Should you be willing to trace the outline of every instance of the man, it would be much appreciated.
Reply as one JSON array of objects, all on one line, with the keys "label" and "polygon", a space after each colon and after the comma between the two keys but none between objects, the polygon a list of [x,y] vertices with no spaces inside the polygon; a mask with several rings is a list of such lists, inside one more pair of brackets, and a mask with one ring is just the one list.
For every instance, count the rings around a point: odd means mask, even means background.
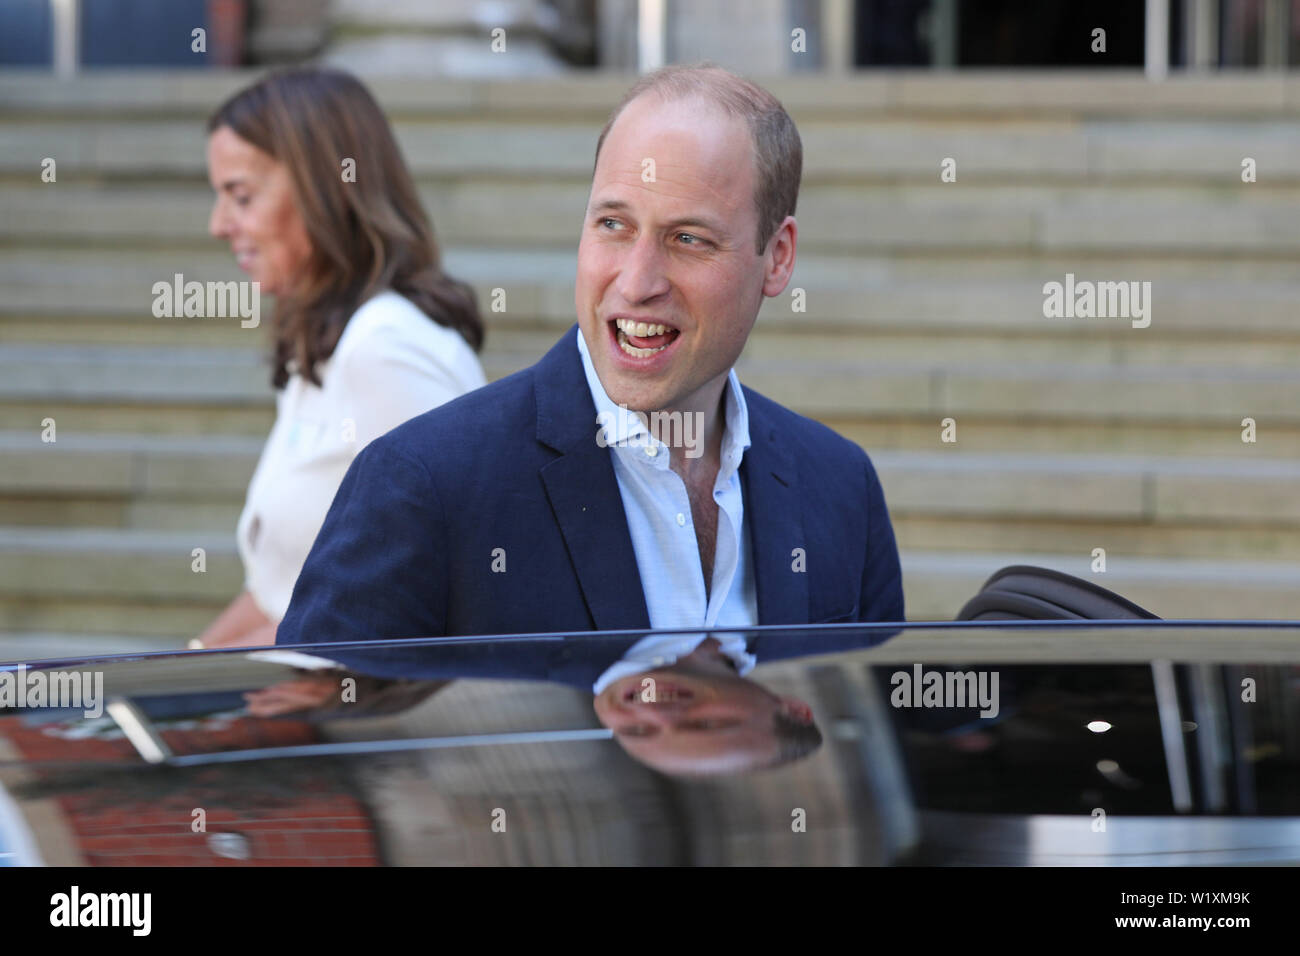
[{"label": "man", "polygon": [[636,84],[602,132],[579,249],[575,302],[579,320],[537,364],[414,419],[366,446],[347,474],[298,581],[277,644],[432,636],[903,620],[904,606],[897,549],[879,482],[868,458],[856,445],[740,385],[733,370],[765,297],[782,294],[794,269],[797,235],[794,211],[801,168],[801,145],[792,121],[771,94],[717,67],[669,67]]}]

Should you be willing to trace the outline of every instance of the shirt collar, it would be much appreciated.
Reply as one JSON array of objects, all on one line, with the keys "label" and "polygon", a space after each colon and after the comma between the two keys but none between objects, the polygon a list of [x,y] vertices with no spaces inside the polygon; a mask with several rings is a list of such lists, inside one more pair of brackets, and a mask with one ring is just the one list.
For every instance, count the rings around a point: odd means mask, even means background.
[{"label": "shirt collar", "polygon": [[[605,391],[592,362],[582,330],[577,328],[577,343],[590,392],[597,412],[597,424],[605,430],[605,444],[615,447],[640,447],[651,445],[666,449],[666,445],[651,435],[645,425],[637,415],[613,403]],[[744,451],[751,446],[747,404],[734,368],[729,370],[725,398],[725,424],[720,453],[719,478],[728,477],[740,464]],[[661,466],[667,467],[666,455]]]}]

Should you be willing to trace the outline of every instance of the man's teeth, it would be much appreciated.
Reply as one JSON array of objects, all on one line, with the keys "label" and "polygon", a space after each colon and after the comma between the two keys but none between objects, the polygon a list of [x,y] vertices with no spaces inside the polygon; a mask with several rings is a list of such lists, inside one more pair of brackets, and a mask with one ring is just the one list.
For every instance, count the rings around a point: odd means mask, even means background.
[{"label": "man's teeth", "polygon": [[640,337],[646,337],[664,334],[668,331],[668,326],[661,324],[650,324],[624,319],[616,319],[616,326],[629,335]]},{"label": "man's teeth", "polygon": [[633,320],[620,318],[615,320],[615,324],[618,330],[617,339],[619,346],[629,355],[639,358],[646,358],[666,348],[667,344],[654,348],[640,348],[633,345],[628,341],[628,336],[634,336],[640,338],[652,337],[662,335],[674,330],[663,324],[639,322]]},{"label": "man's teeth", "polygon": [[618,344],[624,352],[634,357],[641,358],[646,358],[668,347],[666,344],[655,348],[641,348],[631,345],[627,338],[626,333],[620,328],[617,335]]}]

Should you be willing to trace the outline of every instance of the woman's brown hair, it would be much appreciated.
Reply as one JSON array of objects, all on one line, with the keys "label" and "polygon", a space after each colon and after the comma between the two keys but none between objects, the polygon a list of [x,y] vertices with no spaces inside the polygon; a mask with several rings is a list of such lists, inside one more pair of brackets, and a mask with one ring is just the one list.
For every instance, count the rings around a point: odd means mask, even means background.
[{"label": "woman's brown hair", "polygon": [[[476,352],[483,344],[484,328],[471,287],[444,274],[433,231],[387,120],[373,97],[355,77],[335,69],[298,69],[274,73],[229,98],[208,119],[209,134],[223,127],[287,166],[312,249],[307,278],[289,295],[280,295],[272,325],[274,340],[272,384],[279,390],[288,382],[290,360],[303,377],[319,386],[317,365],[331,356],[352,313],[368,298],[387,287],[405,296],[433,320],[459,332]],[[356,173],[344,180],[349,165]]]}]

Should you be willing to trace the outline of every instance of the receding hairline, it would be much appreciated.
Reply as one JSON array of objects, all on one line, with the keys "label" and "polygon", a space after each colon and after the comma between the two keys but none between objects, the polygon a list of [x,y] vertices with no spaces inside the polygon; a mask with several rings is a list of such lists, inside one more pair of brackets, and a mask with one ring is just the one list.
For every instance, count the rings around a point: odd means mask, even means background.
[{"label": "receding hairline", "polygon": [[611,113],[599,135],[592,172],[594,179],[605,140],[629,105],[640,102],[645,93],[655,93],[661,105],[698,101],[707,106],[705,113],[737,119],[746,129],[751,160],[750,167],[755,177],[754,203],[758,216],[756,251],[761,254],[785,217],[794,215],[801,177],[802,146],[797,128],[780,100],[764,87],[715,63],[706,61],[696,64],[664,67],[637,80]]},{"label": "receding hairline", "polygon": [[612,116],[602,136],[598,142],[593,171],[594,176],[604,144],[627,109],[652,94],[658,97],[658,106],[670,106],[676,104],[691,102],[703,107],[705,111],[726,119],[736,126],[745,135],[750,164],[757,178],[759,174],[759,159],[754,132],[743,115],[732,113],[722,104],[711,98],[707,94],[697,90],[688,91],[678,95],[663,96],[661,90],[653,87],[644,91],[622,105],[616,114]]},{"label": "receding hairline", "polygon": [[725,118],[740,126],[745,133],[750,146],[754,148],[755,164],[757,143],[754,131],[744,115],[730,109],[704,86],[698,86],[686,89],[679,89],[665,85],[648,87],[621,103],[608,120],[599,137],[593,167],[593,175],[604,144],[627,109],[651,96],[657,98],[659,106],[670,106],[675,104],[692,103],[703,107],[706,111]]}]

